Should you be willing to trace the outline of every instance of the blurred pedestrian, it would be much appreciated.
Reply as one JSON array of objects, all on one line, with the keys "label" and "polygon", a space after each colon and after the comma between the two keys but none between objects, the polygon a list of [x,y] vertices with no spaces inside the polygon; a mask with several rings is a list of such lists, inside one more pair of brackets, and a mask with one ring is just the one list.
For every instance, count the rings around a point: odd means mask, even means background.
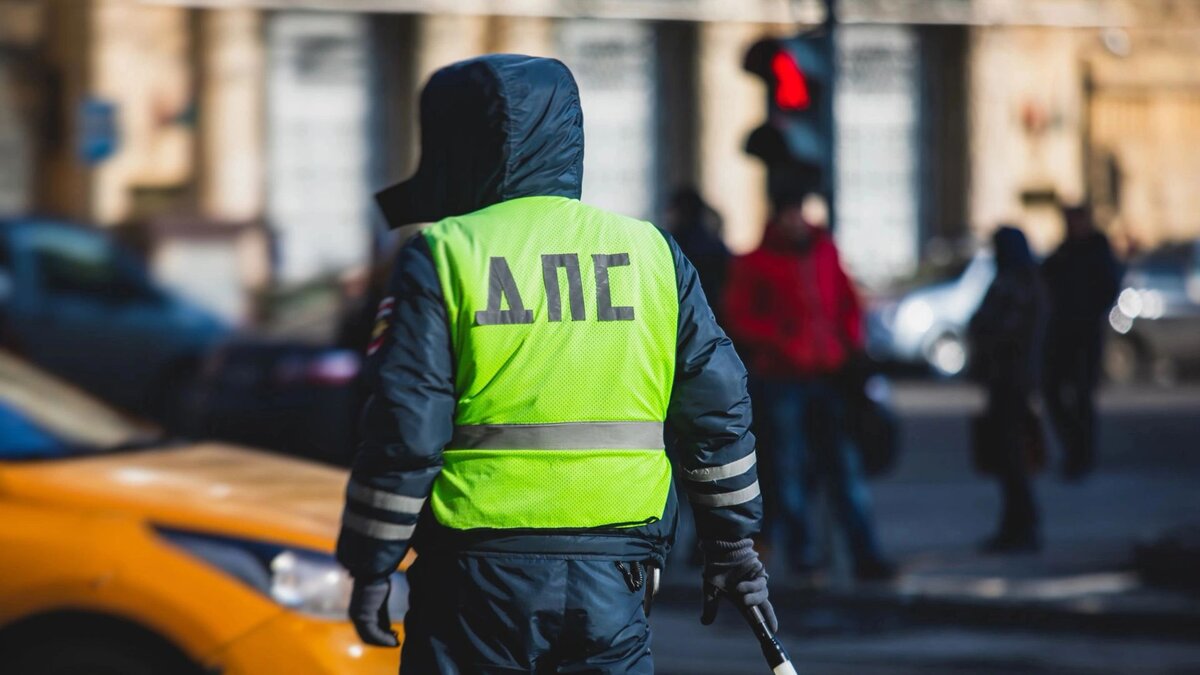
[{"label": "blurred pedestrian", "polygon": [[1046,342],[1043,394],[1052,425],[1064,449],[1061,471],[1064,479],[1075,480],[1086,476],[1095,466],[1095,418],[1094,393],[1099,380],[1106,321],[1119,291],[1122,271],[1106,236],[1095,227],[1089,207],[1073,206],[1062,209],[1066,226],[1066,239],[1041,267],[1051,300]]},{"label": "blurred pedestrian", "polygon": [[729,263],[731,255],[722,238],[723,218],[702,197],[692,186],[675,190],[670,197],[666,213],[667,228],[684,254],[696,269],[706,296],[715,303],[723,296]]},{"label": "blurred pedestrian", "polygon": [[762,517],[745,368],[714,319],[693,269],[673,239],[649,224],[582,204],[583,118],[577,86],[571,72],[557,60],[506,54],[461,61],[435,72],[421,95],[422,159],[415,176],[378,196],[391,226],[434,221],[399,251],[386,296],[380,301],[365,368],[371,393],[362,416],[362,439],[347,488],[337,555],[354,577],[349,613],[361,639],[372,645],[398,646],[387,611],[391,577],[411,546],[419,553],[411,568],[401,672],[405,674],[598,672],[648,675],[653,672],[645,607],[674,536],[678,506],[663,436],[673,437],[704,551],[702,624],[713,623],[719,597],[761,612],[773,631],[776,627],[764,567],[752,545]]},{"label": "blurred pedestrian", "polygon": [[1034,444],[1039,440],[1040,426],[1032,410],[1030,399],[1038,369],[1046,303],[1045,294],[1036,264],[1023,233],[1014,227],[1002,226],[993,234],[993,245],[997,271],[981,305],[971,319],[968,329],[973,377],[987,388],[988,401],[985,413],[975,424],[976,463],[981,470],[995,475],[1000,483],[1003,506],[997,531],[981,545],[984,552],[1012,552],[1037,550],[1040,546],[1038,515],[1030,477],[1038,462]]},{"label": "blurred pedestrian", "polygon": [[[665,214],[665,227],[678,244],[681,250],[696,270],[703,291],[719,321],[722,316],[720,301],[723,295],[729,262],[731,256],[722,238],[723,221],[720,215],[706,202],[695,188],[690,186],[676,189],[670,196]],[[677,548],[689,553],[686,560],[691,566],[698,567],[703,564],[703,552],[697,539],[681,531]],[[685,477],[681,475],[678,480],[685,481]]]},{"label": "blurred pedestrian", "polygon": [[778,194],[775,214],[767,226],[761,247],[733,261],[724,305],[730,332],[745,355],[757,383],[758,417],[771,439],[764,454],[770,453],[770,491],[777,513],[768,531],[772,540],[781,543],[794,570],[810,573],[818,564],[810,515],[812,489],[823,485],[831,497],[835,521],[845,534],[851,549],[855,576],[863,580],[892,578],[895,567],[883,557],[877,540],[859,454],[845,434],[847,404],[842,381],[863,349],[863,330],[860,303],[854,287],[841,266],[836,246],[828,231],[809,222],[804,209],[805,194]]}]

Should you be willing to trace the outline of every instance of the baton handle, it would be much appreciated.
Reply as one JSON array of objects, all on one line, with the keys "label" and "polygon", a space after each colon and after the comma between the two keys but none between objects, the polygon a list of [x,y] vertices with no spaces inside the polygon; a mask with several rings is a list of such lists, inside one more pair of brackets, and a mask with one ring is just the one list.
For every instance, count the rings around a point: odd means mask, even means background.
[{"label": "baton handle", "polygon": [[758,607],[741,607],[741,612],[749,625],[758,641],[764,656],[774,675],[797,675],[785,650],[779,641],[772,633]]}]

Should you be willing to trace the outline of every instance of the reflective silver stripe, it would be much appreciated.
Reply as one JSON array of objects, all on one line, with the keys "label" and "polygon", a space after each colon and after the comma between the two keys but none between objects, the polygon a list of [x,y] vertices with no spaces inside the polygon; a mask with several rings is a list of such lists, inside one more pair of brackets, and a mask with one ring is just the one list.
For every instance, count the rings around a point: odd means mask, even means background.
[{"label": "reflective silver stripe", "polygon": [[584,422],[576,423],[489,425],[469,425],[456,427],[448,450],[479,449],[544,449],[559,450],[624,449],[659,450],[664,449],[663,434],[663,424],[659,422]]},{"label": "reflective silver stripe", "polygon": [[403,496],[371,488],[354,481],[350,481],[347,487],[347,498],[372,507],[397,513],[409,515],[418,515],[426,499]]},{"label": "reflective silver stripe", "polygon": [[685,472],[688,480],[694,482],[709,482],[743,475],[756,464],[756,453],[752,452],[744,458],[723,465],[694,470]]},{"label": "reflective silver stripe", "polygon": [[400,525],[364,517],[346,510],[343,514],[342,523],[345,528],[372,538],[387,541],[402,541],[411,538],[416,525]]},{"label": "reflective silver stripe", "polygon": [[751,501],[760,494],[759,484],[757,480],[745,488],[732,492],[721,494],[705,494],[689,493],[689,499],[692,504],[697,506],[720,507],[734,506]]}]

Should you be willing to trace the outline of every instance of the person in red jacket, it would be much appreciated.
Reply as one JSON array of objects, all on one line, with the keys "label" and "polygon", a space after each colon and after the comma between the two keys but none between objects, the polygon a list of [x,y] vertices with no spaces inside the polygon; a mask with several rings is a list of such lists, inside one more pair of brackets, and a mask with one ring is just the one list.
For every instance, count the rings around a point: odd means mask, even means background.
[{"label": "person in red jacket", "polygon": [[855,288],[842,268],[834,241],[827,230],[810,223],[803,208],[804,194],[777,198],[776,214],[768,224],[760,248],[733,261],[724,298],[724,310],[728,328],[760,389],[755,412],[771,440],[761,454],[771,453],[769,483],[777,516],[767,533],[783,544],[790,564],[797,570],[812,570],[816,564],[807,500],[811,488],[823,484],[832,498],[837,525],[843,529],[853,554],[855,576],[864,580],[894,577],[894,567],[881,555],[870,511],[870,501],[858,453],[844,433],[847,403],[842,393],[842,380],[863,349],[862,309]]}]

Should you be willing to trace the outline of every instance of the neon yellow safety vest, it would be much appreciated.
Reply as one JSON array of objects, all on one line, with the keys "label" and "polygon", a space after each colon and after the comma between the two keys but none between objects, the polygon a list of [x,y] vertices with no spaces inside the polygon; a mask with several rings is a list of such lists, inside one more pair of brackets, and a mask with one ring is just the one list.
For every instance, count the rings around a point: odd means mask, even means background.
[{"label": "neon yellow safety vest", "polygon": [[672,477],[663,444],[663,427],[674,377],[678,315],[678,294],[673,259],[664,237],[650,223],[618,216],[563,197],[526,197],[503,202],[464,216],[445,219],[425,230],[443,291],[455,357],[457,406],[454,438],[444,451],[444,466],[432,489],[432,512],[442,525],[455,529],[632,527],[662,519]]}]

